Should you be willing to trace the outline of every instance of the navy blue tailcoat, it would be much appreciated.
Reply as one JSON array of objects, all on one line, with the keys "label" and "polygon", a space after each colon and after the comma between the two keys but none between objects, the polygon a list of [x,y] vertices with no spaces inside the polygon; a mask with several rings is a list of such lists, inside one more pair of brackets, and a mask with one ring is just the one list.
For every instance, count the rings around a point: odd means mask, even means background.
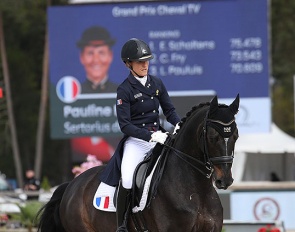
[{"label": "navy blue tailcoat", "polygon": [[175,126],[180,120],[171,101],[167,91],[161,79],[151,75],[148,75],[146,85],[144,86],[130,73],[129,75],[117,89],[117,102],[116,106],[117,116],[120,128],[124,135],[122,139],[119,143],[115,152],[100,177],[101,181],[112,186],[117,186],[121,176],[121,165],[124,143],[129,136],[141,139],[146,141],[150,141],[152,132],[159,130],[160,126],[159,115],[159,107],[160,105],[168,122]]}]

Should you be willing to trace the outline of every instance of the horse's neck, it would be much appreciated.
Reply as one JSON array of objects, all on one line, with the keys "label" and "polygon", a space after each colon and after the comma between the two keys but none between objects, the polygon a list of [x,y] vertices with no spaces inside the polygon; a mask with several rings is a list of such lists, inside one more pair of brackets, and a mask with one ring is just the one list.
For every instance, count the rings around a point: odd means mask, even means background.
[{"label": "horse's neck", "polygon": [[[183,185],[182,187],[189,185],[193,188],[197,189],[201,186],[201,188],[205,189],[212,189],[213,187],[211,178],[207,178],[205,173],[201,173],[206,169],[204,164],[202,165],[193,159],[199,160],[201,163],[205,163],[204,158],[205,156],[201,147],[203,143],[201,134],[203,130],[203,124],[205,112],[198,114],[188,120],[183,127],[175,140],[174,147],[176,150],[170,153],[166,169],[168,169],[172,177],[174,173],[174,178],[177,178],[176,182],[177,181]],[[190,158],[185,155],[176,154],[178,150],[194,158]],[[197,122],[199,122],[199,126],[196,126]]]},{"label": "horse's neck", "polygon": [[[185,189],[189,188],[191,190],[195,189],[196,190],[200,188],[205,189],[211,189],[213,185],[212,186],[212,182],[211,178],[208,178],[196,168],[194,166],[195,164],[189,159],[185,158],[185,161],[181,158],[174,154],[170,153],[169,156],[165,169],[165,177],[167,174],[168,179],[168,183],[174,184],[181,189]],[[195,166],[198,167],[200,166]]]}]

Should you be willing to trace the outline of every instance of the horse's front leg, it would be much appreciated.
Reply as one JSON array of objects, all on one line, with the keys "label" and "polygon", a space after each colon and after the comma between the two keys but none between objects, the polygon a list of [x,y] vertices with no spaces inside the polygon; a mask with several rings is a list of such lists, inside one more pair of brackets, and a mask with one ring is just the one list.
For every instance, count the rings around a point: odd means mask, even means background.
[{"label": "horse's front leg", "polygon": [[191,230],[194,232],[221,232],[222,230],[223,224],[222,220],[220,223],[219,219],[217,222],[215,219],[208,216],[204,221],[203,224],[202,228],[198,228],[198,225],[196,225],[195,230]]},{"label": "horse's front leg", "polygon": [[215,218],[213,217],[208,216],[205,220],[204,223],[204,229],[201,231],[206,232],[220,232],[222,231],[223,221]]}]

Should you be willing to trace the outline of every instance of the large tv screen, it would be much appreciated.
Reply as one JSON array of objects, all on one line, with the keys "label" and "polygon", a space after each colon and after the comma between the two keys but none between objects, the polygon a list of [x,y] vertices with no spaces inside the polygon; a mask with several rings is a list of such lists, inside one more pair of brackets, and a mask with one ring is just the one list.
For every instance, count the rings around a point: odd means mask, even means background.
[{"label": "large tv screen", "polygon": [[[270,98],[269,93],[270,60],[269,47],[269,30],[268,0],[215,0],[213,1],[183,1],[102,3],[81,5],[56,6],[48,8],[50,63],[50,102],[51,138],[70,138],[88,136],[97,136],[110,137],[120,135],[115,109],[116,87],[128,76],[129,71],[121,60],[121,48],[126,41],[132,38],[140,38],[148,43],[155,57],[150,63],[149,73],[160,77],[166,85],[178,112],[182,117],[192,106],[204,101],[209,101],[216,94],[220,103],[230,103],[239,92],[241,98],[240,105],[240,111],[237,116],[237,121],[240,133],[257,133],[269,131],[271,120]],[[88,71],[89,65],[82,54],[83,41],[93,37],[95,42],[107,40],[111,50],[110,54],[105,54],[104,69],[99,71],[107,73],[103,83],[93,84],[86,80],[90,75]],[[163,125],[168,126],[163,119]]]}]

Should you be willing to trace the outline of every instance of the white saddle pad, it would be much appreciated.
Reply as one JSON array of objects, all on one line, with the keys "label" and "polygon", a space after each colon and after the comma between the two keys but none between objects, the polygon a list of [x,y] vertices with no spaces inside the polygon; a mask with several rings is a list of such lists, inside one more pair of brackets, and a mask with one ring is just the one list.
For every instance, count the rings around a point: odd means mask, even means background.
[{"label": "white saddle pad", "polygon": [[[101,182],[94,196],[93,201],[93,206],[97,209],[103,211],[112,212],[116,212],[116,209],[113,202],[114,202],[114,196],[116,188],[114,187]],[[147,178],[145,184],[142,197],[140,201],[139,206],[135,206],[132,210],[133,214],[139,211],[142,211],[145,207],[147,202],[148,194],[152,177],[159,160],[159,157],[151,173]]]},{"label": "white saddle pad", "polygon": [[102,182],[101,182],[96,192],[93,200],[93,204],[95,208],[103,211],[114,212],[116,211],[116,209],[113,203],[113,199],[116,188],[112,186],[110,186]]}]

